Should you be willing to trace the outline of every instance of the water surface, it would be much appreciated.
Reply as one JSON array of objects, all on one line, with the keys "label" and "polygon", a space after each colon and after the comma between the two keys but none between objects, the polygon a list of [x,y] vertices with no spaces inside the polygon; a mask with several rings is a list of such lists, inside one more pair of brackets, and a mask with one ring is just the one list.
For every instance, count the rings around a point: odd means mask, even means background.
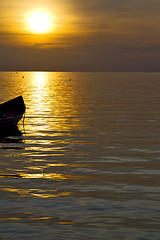
[{"label": "water surface", "polygon": [[160,98],[160,73],[64,73],[42,72],[0,72],[0,102],[6,101],[19,95],[23,96],[26,106],[25,120],[19,123],[17,131],[0,137],[0,239],[42,239],[47,240],[54,239],[58,240],[69,239],[95,239],[158,240],[160,235],[159,225],[160,207],[160,188],[159,184],[160,164],[160,112],[159,108]]}]

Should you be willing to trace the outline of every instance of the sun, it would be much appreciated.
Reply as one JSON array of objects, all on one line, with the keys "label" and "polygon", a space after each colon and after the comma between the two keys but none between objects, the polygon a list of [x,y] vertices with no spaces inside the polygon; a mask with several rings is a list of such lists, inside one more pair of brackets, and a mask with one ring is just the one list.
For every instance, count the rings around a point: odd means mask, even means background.
[{"label": "sun", "polygon": [[29,20],[30,30],[31,28],[32,32],[37,33],[47,33],[49,30],[51,25],[51,21],[49,17],[46,13],[40,12],[35,12],[37,13],[32,13],[30,16]]}]

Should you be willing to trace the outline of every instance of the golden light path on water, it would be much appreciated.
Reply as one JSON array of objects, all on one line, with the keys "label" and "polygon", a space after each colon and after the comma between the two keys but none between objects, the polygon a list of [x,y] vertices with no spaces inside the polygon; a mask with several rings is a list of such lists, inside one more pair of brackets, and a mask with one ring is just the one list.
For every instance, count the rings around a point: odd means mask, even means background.
[{"label": "golden light path on water", "polygon": [[[73,87],[67,74],[59,73],[35,72],[30,73],[20,73],[24,75],[22,80],[27,82],[27,94],[24,96],[26,105],[25,130],[24,141],[22,145],[24,149],[21,154],[24,159],[24,165],[15,169],[11,169],[11,172],[17,172],[15,173],[6,175],[1,174],[1,177],[6,177],[24,179],[33,179],[33,181],[37,179],[56,181],[64,181],[85,180],[87,177],[66,173],[66,169],[68,168],[72,169],[82,167],[82,164],[71,164],[67,159],[67,163],[63,160],[67,158],[67,149],[70,149],[72,144],[74,145],[74,142],[69,141],[67,136],[71,135],[71,132],[80,127],[76,119],[77,113],[77,107],[74,102]],[[71,195],[71,192],[65,191],[60,191],[56,189],[49,191],[50,190],[28,189],[21,189],[8,187],[10,188],[3,188],[4,191],[9,192],[16,193],[21,196],[31,196],[43,198],[52,197],[57,197],[63,195]],[[64,157],[64,159],[56,160],[61,157]],[[83,167],[87,167],[87,164],[83,164]],[[64,174],[61,168],[65,169]]]},{"label": "golden light path on water", "polygon": [[[29,109],[28,114],[32,116],[32,118],[36,116],[37,125],[36,127],[33,121],[34,128],[39,127],[40,123],[42,130],[47,127],[52,130],[52,128],[61,132],[64,130],[69,131],[70,125],[66,124],[69,118],[76,116],[77,112],[77,107],[75,104],[75,98],[74,93],[72,87],[75,85],[70,84],[69,78],[66,74],[62,75],[62,73],[52,73],[52,74],[45,72],[32,72],[32,78],[30,79],[31,83],[31,87],[28,98],[29,104]],[[76,123],[76,128],[78,127]],[[55,118],[55,121],[52,120]],[[73,124],[71,127],[74,127]],[[35,119],[32,120],[35,121]]]}]

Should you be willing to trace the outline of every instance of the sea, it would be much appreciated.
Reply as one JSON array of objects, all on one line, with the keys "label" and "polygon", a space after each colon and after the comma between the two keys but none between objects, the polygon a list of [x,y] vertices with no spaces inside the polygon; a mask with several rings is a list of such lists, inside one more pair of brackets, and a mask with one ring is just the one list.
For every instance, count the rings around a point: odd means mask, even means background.
[{"label": "sea", "polygon": [[138,73],[74,72],[0,72],[0,103],[7,101],[22,94],[26,107],[26,113],[19,123],[16,131],[4,134],[0,133],[0,240],[112,240],[160,240],[160,73]]}]

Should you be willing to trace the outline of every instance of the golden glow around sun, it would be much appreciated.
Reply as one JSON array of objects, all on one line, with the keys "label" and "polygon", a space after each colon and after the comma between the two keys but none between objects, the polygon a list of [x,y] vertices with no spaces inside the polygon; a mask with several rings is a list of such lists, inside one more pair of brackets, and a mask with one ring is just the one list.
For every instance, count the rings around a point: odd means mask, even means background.
[{"label": "golden glow around sun", "polygon": [[30,15],[29,22],[30,28],[33,33],[47,33],[49,30],[51,26],[51,21],[49,17],[46,13],[40,12],[35,12],[37,13],[33,13]]}]

